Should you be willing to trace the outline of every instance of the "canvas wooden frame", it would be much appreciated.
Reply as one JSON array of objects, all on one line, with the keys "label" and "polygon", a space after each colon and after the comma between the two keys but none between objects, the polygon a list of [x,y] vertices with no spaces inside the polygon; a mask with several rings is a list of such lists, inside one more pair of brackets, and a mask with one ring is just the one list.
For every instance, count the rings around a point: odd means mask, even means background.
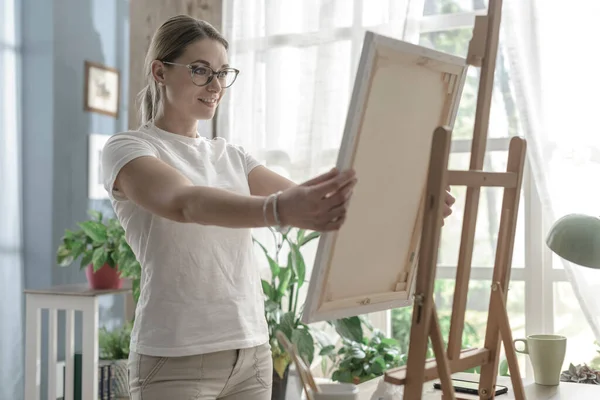
[{"label": "canvas wooden frame", "polygon": [[[465,59],[370,32],[366,32],[337,165],[339,169],[355,168],[359,181],[352,199],[345,224],[339,231],[323,234],[320,239],[302,318],[303,322],[308,323],[358,315],[411,305],[423,213],[422,207],[433,133],[438,125],[453,127],[467,71]],[[376,179],[385,179],[385,185],[377,184]]]}]

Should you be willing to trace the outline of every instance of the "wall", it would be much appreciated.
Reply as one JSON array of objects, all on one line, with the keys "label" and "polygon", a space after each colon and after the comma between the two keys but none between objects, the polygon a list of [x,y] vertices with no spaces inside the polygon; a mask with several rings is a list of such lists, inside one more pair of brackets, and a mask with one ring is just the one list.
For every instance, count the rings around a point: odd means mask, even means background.
[{"label": "wall", "polygon": [[[90,201],[87,196],[87,157],[88,135],[92,133],[110,134],[127,129],[129,54],[129,0],[57,0],[53,1],[23,0],[22,21],[23,53],[23,158],[24,270],[25,288],[42,288],[61,284],[86,282],[85,274],[76,265],[66,268],[56,266],[55,253],[65,229],[75,229],[76,223],[87,218],[87,210],[91,208],[113,213],[109,201]],[[84,60],[92,61],[118,68],[121,72],[121,104],[119,119],[83,111]],[[122,322],[123,300],[118,296],[106,296],[101,299],[100,324],[112,327]],[[64,354],[64,340],[59,340],[59,360]],[[46,333],[42,331],[42,348],[45,353]],[[76,350],[80,349],[80,340],[76,340]],[[77,322],[76,337],[81,333]],[[64,333],[59,329],[60,338]],[[60,313],[59,328],[62,321]]]}]

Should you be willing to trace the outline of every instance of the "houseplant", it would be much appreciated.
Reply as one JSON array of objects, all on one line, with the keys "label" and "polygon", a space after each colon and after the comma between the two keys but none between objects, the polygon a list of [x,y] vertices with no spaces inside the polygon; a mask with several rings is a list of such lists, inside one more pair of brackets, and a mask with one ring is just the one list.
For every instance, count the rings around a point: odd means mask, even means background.
[{"label": "houseplant", "polygon": [[[305,282],[306,267],[301,248],[319,236],[317,232],[308,233],[304,230],[299,229],[283,234],[272,231],[275,244],[274,256],[270,253],[264,245],[254,238],[254,242],[260,246],[268,261],[271,274],[270,281],[262,279],[262,286],[265,297],[265,316],[267,320],[274,367],[273,376],[273,399],[285,399],[288,373],[291,360],[287,353],[276,338],[276,333],[279,329],[297,348],[300,355],[309,366],[314,359],[315,345],[314,339],[309,327],[300,321],[299,291]],[[280,263],[280,255],[285,247],[288,251],[284,263]]]},{"label": "houseplant", "polygon": [[128,397],[128,377],[127,362],[129,355],[131,331],[132,327],[132,323],[127,323],[121,328],[109,332],[105,327],[100,328],[98,338],[99,342],[99,358],[102,364],[107,364],[111,365],[113,370],[115,394],[116,398],[123,397]]},{"label": "houseplant", "polygon": [[70,266],[80,257],[80,269],[86,269],[86,275],[91,288],[99,289],[120,288],[124,278],[131,278],[133,287],[133,295],[136,303],[139,297],[139,283],[141,272],[141,267],[126,240],[124,230],[116,218],[104,219],[102,213],[90,209],[89,214],[91,218],[86,221],[78,223],[79,229],[74,231],[67,229],[57,250],[56,259],[60,266]]},{"label": "houseplant", "polygon": [[[331,375],[331,379],[338,382],[359,384],[382,375],[389,369],[404,365],[407,356],[401,353],[400,345],[397,340],[387,337],[380,331],[374,328],[365,320],[358,317],[352,317],[340,320],[328,322],[336,328],[336,332],[340,335],[342,345],[337,351],[334,345],[322,346],[319,354],[323,356],[322,365],[324,375]],[[370,335],[365,334],[363,326],[370,331]],[[331,366],[327,365],[327,360],[331,360]]]}]

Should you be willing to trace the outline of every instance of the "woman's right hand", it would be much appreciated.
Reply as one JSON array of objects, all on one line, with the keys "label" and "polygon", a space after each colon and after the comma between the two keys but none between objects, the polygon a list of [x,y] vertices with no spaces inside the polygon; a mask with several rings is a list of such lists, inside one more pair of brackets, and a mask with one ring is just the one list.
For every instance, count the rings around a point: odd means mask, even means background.
[{"label": "woman's right hand", "polygon": [[338,230],[344,222],[349,202],[352,195],[352,191],[357,181],[354,170],[339,171],[335,168],[330,171],[289,189],[281,193],[278,202],[278,209],[282,225],[312,230],[320,232]]}]

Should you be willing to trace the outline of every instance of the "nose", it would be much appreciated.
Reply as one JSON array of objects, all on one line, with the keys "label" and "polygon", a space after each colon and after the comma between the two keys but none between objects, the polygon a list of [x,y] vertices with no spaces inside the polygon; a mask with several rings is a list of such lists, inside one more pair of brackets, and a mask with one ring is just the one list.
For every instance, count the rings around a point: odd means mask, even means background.
[{"label": "nose", "polygon": [[219,81],[219,80],[214,77],[213,78],[207,86],[207,88],[208,90],[213,92],[218,93],[222,90],[222,87]]}]

